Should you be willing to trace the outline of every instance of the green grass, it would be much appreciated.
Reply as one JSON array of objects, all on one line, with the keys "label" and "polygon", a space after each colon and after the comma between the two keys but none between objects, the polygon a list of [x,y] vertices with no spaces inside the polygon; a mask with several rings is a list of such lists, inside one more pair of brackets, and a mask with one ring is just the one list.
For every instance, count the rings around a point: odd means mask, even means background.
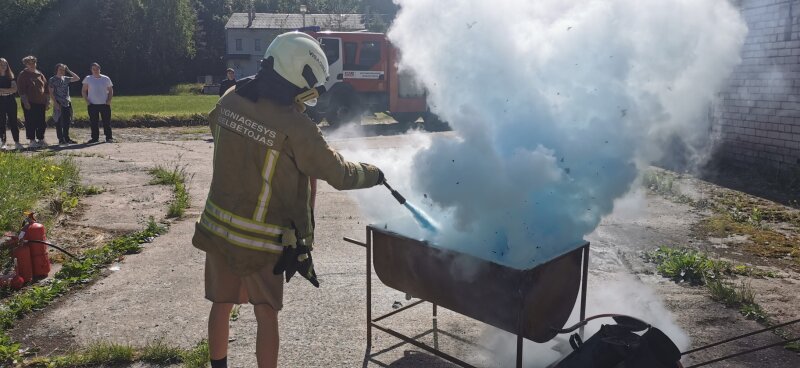
[{"label": "green grass", "polygon": [[800,234],[780,232],[773,229],[787,223],[800,229],[800,212],[782,206],[759,198],[732,191],[722,190],[713,190],[708,198],[695,200],[681,193],[676,183],[677,175],[668,171],[652,169],[643,174],[642,183],[651,193],[660,195],[674,202],[692,205],[699,210],[710,210],[712,213],[691,226],[693,235],[701,239],[714,238],[726,238],[733,235],[746,236],[745,242],[736,246],[751,254],[763,257],[783,259],[789,254],[792,258],[787,263],[796,270],[800,263]]},{"label": "green grass", "polygon": [[156,185],[169,185],[173,186],[174,197],[168,208],[167,218],[179,218],[183,216],[190,203],[190,197],[186,188],[186,182],[188,179],[188,175],[186,171],[186,167],[176,164],[170,169],[160,165],[148,171],[154,177],[149,184]]},{"label": "green grass", "polygon": [[[34,311],[42,309],[57,298],[73,288],[82,286],[99,276],[100,270],[107,265],[127,254],[137,253],[141,251],[142,243],[149,242],[154,237],[164,232],[165,228],[157,224],[151,217],[144,230],[117,238],[102,247],[85,251],[77,260],[73,259],[65,263],[52,279],[37,285],[26,288],[6,299],[0,309],[0,366],[20,360],[19,345],[5,333],[12,328],[17,320]],[[99,349],[91,354],[97,356],[112,357],[113,349]]]},{"label": "green grass", "polygon": [[764,278],[772,278],[776,277],[773,272],[746,265],[736,264],[718,259],[714,259],[702,252],[684,248],[676,248],[663,246],[653,251],[647,252],[643,255],[645,261],[655,264],[659,273],[663,276],[672,279],[677,282],[687,282],[694,285],[703,285],[710,279],[712,280],[734,275]]},{"label": "green grass", "polygon": [[207,340],[204,339],[200,342],[192,349],[184,352],[181,357],[183,363],[183,367],[188,368],[204,368],[208,366],[209,360],[209,349]]},{"label": "green grass", "polygon": [[[215,95],[154,95],[150,96],[122,96],[114,97],[112,101],[112,120],[127,120],[144,117],[189,117],[195,115],[204,115],[209,113],[215,105],[219,97]],[[85,102],[82,98],[73,98],[74,120],[88,120],[88,114]]]},{"label": "green grass", "polygon": [[[725,261],[709,258],[706,254],[694,250],[666,247],[661,247],[655,251],[645,253],[644,257],[646,261],[656,264],[659,274],[679,282],[684,281],[697,285],[704,285],[711,298],[729,308],[736,308],[745,318],[754,320],[768,328],[776,324],[756,301],[756,292],[752,287],[750,283],[743,280],[737,285],[725,278],[729,276],[774,277],[771,273],[752,267],[744,265],[736,265]],[[792,336],[791,332],[781,329],[775,329],[772,333],[788,341]],[[800,353],[800,344],[794,343],[789,343],[783,346],[788,350]]]},{"label": "green grass", "polygon": [[[12,153],[0,152],[0,231],[17,231],[21,222],[24,211],[33,210],[49,209],[56,213],[77,205],[77,200],[71,190],[79,184],[79,169],[70,158],[58,160],[41,154],[29,156]],[[55,202],[42,208],[36,206],[44,204],[47,199]]]},{"label": "green grass", "polygon": [[[219,97],[215,95],[180,94],[182,95],[159,95],[137,96],[115,96],[112,101],[112,120],[126,121],[134,119],[151,118],[167,118],[171,117],[184,118],[208,114],[214,107]],[[82,97],[74,95],[72,99],[74,119],[76,121],[88,121],[88,113],[86,104]],[[21,108],[18,113],[20,121],[25,120]],[[47,113],[48,120],[52,114],[52,108]]]},{"label": "green grass", "polygon": [[35,358],[25,362],[22,366],[33,368],[102,367],[113,366],[126,366],[134,362],[143,362],[161,366],[181,363],[184,368],[202,368],[207,367],[209,360],[208,346],[206,340],[202,340],[191,349],[184,349],[166,344],[163,340],[156,340],[143,348],[139,348],[129,345],[101,342],[97,342],[77,351],[65,355]]},{"label": "green grass", "polygon": [[167,345],[163,340],[158,340],[149,344],[141,351],[140,360],[145,362],[162,365],[174,364],[182,361],[182,356],[187,353],[183,350],[176,347]]},{"label": "green grass", "polygon": [[101,342],[92,345],[82,351],[69,354],[65,356],[55,358],[50,360],[46,366],[51,367],[89,367],[101,365],[109,365],[131,363],[134,359],[134,349],[129,346],[112,343]]}]

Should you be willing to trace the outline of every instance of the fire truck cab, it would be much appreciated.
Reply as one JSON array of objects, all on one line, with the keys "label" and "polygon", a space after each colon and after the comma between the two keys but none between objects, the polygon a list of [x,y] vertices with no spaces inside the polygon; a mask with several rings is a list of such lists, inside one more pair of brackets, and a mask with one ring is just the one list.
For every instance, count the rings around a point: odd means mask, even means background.
[{"label": "fire truck cab", "polygon": [[308,110],[310,117],[318,123],[324,118],[333,126],[349,122],[358,121],[362,115],[380,112],[386,113],[401,123],[415,122],[421,116],[426,124],[439,121],[428,110],[426,102],[426,92],[409,73],[397,72],[398,53],[383,33],[357,32],[310,32],[311,35],[319,40],[328,60],[331,75],[325,85],[327,92],[321,96],[316,106]]}]

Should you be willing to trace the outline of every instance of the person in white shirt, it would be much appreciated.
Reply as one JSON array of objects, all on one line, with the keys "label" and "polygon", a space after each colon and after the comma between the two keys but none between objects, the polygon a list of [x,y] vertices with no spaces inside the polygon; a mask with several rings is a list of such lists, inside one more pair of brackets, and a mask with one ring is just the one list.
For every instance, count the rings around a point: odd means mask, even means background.
[{"label": "person in white shirt", "polygon": [[98,123],[100,118],[102,117],[104,133],[107,143],[113,142],[112,132],[110,123],[111,115],[111,103],[113,96],[113,83],[109,77],[100,73],[101,69],[100,65],[96,62],[91,64],[91,70],[92,74],[83,79],[82,97],[86,100],[91,128],[91,139],[86,143],[97,143],[99,140],[99,128]]}]

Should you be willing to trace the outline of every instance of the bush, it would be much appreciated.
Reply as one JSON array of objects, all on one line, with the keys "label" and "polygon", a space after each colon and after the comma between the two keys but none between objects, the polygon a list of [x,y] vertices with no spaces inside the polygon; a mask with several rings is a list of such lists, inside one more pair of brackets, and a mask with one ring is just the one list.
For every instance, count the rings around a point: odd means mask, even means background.
[{"label": "bush", "polygon": [[187,83],[185,84],[179,84],[174,86],[170,88],[169,93],[171,95],[198,95],[203,94],[203,88],[204,84],[200,83]]}]

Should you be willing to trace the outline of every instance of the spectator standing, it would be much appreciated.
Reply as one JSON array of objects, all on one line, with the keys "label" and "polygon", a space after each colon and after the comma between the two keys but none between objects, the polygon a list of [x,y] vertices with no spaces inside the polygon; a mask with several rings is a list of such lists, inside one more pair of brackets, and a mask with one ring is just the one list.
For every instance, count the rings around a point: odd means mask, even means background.
[{"label": "spectator standing", "polygon": [[234,86],[236,83],[235,75],[235,71],[231,68],[226,69],[226,79],[224,80],[220,83],[219,94],[220,97],[230,88]]},{"label": "spectator standing", "polygon": [[16,150],[23,148],[19,141],[19,130],[17,118],[18,110],[15,95],[17,91],[17,87],[14,74],[7,60],[0,57],[0,149],[6,150],[10,148],[7,145],[6,124],[11,131]]},{"label": "spectator standing", "polygon": [[99,129],[98,122],[102,117],[105,139],[108,144],[113,142],[112,132],[110,123],[111,117],[111,103],[113,96],[113,83],[109,77],[100,73],[101,69],[100,65],[96,62],[91,64],[91,70],[92,74],[88,76],[83,80],[82,95],[87,103],[88,112],[91,128],[91,139],[86,143],[97,143],[99,140]]},{"label": "spectator standing", "polygon": [[18,93],[22,103],[25,120],[26,136],[29,141],[29,148],[46,147],[47,145],[44,139],[46,126],[45,123],[45,113],[49,106],[50,101],[49,96],[49,91],[46,78],[37,68],[37,58],[33,56],[27,56],[21,60],[25,66],[25,69],[21,71],[17,79],[17,83]]},{"label": "spectator standing", "polygon": [[59,140],[59,145],[64,145],[78,143],[69,138],[69,128],[72,121],[73,111],[70,98],[69,83],[80,81],[80,77],[73,72],[64,64],[58,63],[55,69],[55,75],[50,78],[48,82],[50,95],[53,101],[53,118],[56,126],[57,136]]}]

